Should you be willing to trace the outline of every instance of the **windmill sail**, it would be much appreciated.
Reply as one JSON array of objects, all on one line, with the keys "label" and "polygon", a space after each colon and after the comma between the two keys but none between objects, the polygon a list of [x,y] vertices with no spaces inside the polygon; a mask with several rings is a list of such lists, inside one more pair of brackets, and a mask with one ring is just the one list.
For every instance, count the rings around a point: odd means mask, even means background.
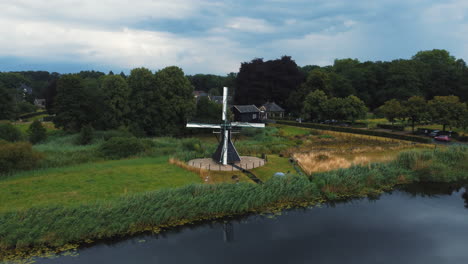
[{"label": "windmill sail", "polygon": [[221,129],[221,140],[215,152],[212,157],[216,161],[224,165],[240,162],[240,157],[235,147],[231,140],[231,131],[233,127],[246,127],[259,128],[263,128],[266,126],[263,124],[254,123],[238,122],[229,122],[227,115],[227,108],[228,88],[223,86],[223,100],[222,117],[223,123],[218,125],[218,124],[189,123],[187,123],[187,128],[204,128]]}]

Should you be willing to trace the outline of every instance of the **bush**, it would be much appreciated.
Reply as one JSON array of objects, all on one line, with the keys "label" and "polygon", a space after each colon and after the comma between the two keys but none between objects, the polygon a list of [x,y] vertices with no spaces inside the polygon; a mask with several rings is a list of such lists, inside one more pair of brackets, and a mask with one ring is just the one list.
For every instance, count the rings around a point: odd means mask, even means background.
[{"label": "bush", "polygon": [[76,143],[76,144],[81,145],[87,145],[91,143],[93,139],[94,130],[92,126],[88,125],[84,125],[86,126],[83,126],[77,138]]},{"label": "bush", "polygon": [[45,128],[43,127],[41,122],[37,120],[33,122],[32,122],[27,131],[28,137],[29,137],[29,141],[33,144],[35,144],[45,140],[47,136],[47,132]]},{"label": "bush", "polygon": [[117,130],[113,130],[99,131],[95,131],[94,136],[97,139],[109,140],[110,138],[117,137],[128,137],[126,138],[134,137],[134,135],[130,132],[127,130],[123,129],[119,129]]},{"label": "bush", "polygon": [[4,141],[0,141],[0,173],[3,174],[19,170],[25,170],[34,168],[37,164],[44,156],[40,153],[32,150],[32,144],[25,142],[15,143],[11,143]]},{"label": "bush", "polygon": [[399,125],[383,124],[377,124],[377,126],[378,128],[394,130],[399,131],[403,131],[405,130],[405,126],[403,125]]},{"label": "bush", "polygon": [[123,137],[113,137],[107,141],[102,144],[99,148],[100,153],[104,156],[108,158],[115,159],[123,158],[138,154],[144,151],[148,148],[143,141],[137,138],[133,137],[129,138]]},{"label": "bush", "polygon": [[0,139],[12,142],[14,142],[18,141],[22,139],[22,135],[20,130],[18,128],[14,126],[10,123],[0,123]]}]

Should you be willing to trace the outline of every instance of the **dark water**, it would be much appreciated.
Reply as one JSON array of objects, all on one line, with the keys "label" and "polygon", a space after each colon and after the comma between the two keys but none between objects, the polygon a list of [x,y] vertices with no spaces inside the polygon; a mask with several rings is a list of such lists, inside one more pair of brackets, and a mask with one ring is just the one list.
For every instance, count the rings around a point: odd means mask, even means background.
[{"label": "dark water", "polygon": [[159,235],[147,235],[110,243],[100,243],[91,247],[79,249],[76,256],[63,256],[53,259],[41,259],[36,263],[126,263],[302,263],[426,263],[468,263],[468,211],[465,207],[464,188],[458,189],[433,186],[385,194],[375,200],[366,199],[306,209],[297,209],[284,212],[279,216],[251,216],[240,219],[223,222],[216,222],[169,231]]}]

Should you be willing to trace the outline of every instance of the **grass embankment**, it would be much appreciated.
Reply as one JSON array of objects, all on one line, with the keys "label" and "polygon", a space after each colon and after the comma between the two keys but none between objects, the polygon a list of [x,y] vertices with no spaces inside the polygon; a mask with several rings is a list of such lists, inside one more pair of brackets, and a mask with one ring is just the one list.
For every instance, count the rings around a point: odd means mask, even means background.
[{"label": "grass embankment", "polygon": [[350,168],[315,174],[310,178],[302,176],[275,177],[260,185],[244,183],[234,184],[195,185],[124,196],[120,198],[85,205],[63,206],[50,206],[34,208],[19,212],[8,212],[0,213],[0,248],[3,255],[33,247],[37,248],[46,246],[59,247],[68,243],[107,238],[118,235],[126,235],[144,231],[157,231],[162,227],[179,225],[199,220],[276,209],[296,205],[312,204],[326,199],[331,200],[377,194],[398,184],[426,181],[431,182],[448,182],[468,180],[468,147],[452,147],[447,149],[411,151],[400,154],[395,161],[385,164],[372,164],[368,166],[354,166]]},{"label": "grass embankment", "polygon": [[196,173],[189,172],[167,162],[168,157],[129,159],[85,164],[67,167],[23,172],[4,180],[0,181],[0,212],[11,211],[19,211],[33,207],[53,205],[73,205],[118,197],[125,194],[130,194],[165,188],[177,187],[202,181]]}]

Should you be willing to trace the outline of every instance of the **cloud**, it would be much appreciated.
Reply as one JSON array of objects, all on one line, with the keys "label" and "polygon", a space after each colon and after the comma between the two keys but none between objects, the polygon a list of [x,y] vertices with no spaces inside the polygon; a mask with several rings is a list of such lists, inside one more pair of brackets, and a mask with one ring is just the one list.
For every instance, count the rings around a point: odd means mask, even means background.
[{"label": "cloud", "polygon": [[[21,61],[36,65],[54,65],[65,64],[88,65],[97,69],[110,70],[102,65],[120,69],[144,66],[154,69],[176,64],[189,73],[225,73],[238,70],[240,63],[258,57],[273,59],[285,55],[291,55],[300,65],[311,64],[328,65],[336,58],[357,58],[361,60],[390,60],[410,56],[422,49],[443,48],[458,56],[468,57],[468,3],[464,0],[450,0],[442,2],[433,0],[362,0],[356,1],[334,0],[276,0],[272,1],[228,0],[136,0],[18,0],[12,1],[0,0],[0,57],[8,57],[0,67],[18,69]],[[57,72],[63,69],[54,68]]]},{"label": "cloud", "polygon": [[245,32],[258,33],[271,33],[275,31],[275,28],[263,19],[257,19],[245,17],[237,17],[229,20],[226,25],[227,28]]},{"label": "cloud", "polygon": [[39,19],[53,21],[61,20],[74,21],[90,21],[111,22],[139,20],[143,18],[154,18],[161,19],[165,18],[174,19],[183,19],[196,13],[201,9],[207,7],[210,3],[206,1],[175,0],[167,1],[143,0],[134,1],[124,0],[102,0],[98,1],[90,0],[17,0],[13,1],[0,1],[0,11],[2,15],[16,18],[31,19]]},{"label": "cloud", "polygon": [[222,37],[212,37],[188,38],[165,32],[148,31],[125,28],[118,30],[95,29],[88,27],[46,22],[29,22],[7,19],[0,19],[0,33],[2,37],[0,41],[0,56],[12,56],[41,59],[45,61],[50,60],[63,61],[70,60],[82,63],[84,62],[97,64],[118,65],[119,67],[130,68],[143,66],[155,69],[171,65],[179,65],[191,71],[209,71],[217,73],[236,71],[239,64],[237,57],[242,51],[236,44]]}]

